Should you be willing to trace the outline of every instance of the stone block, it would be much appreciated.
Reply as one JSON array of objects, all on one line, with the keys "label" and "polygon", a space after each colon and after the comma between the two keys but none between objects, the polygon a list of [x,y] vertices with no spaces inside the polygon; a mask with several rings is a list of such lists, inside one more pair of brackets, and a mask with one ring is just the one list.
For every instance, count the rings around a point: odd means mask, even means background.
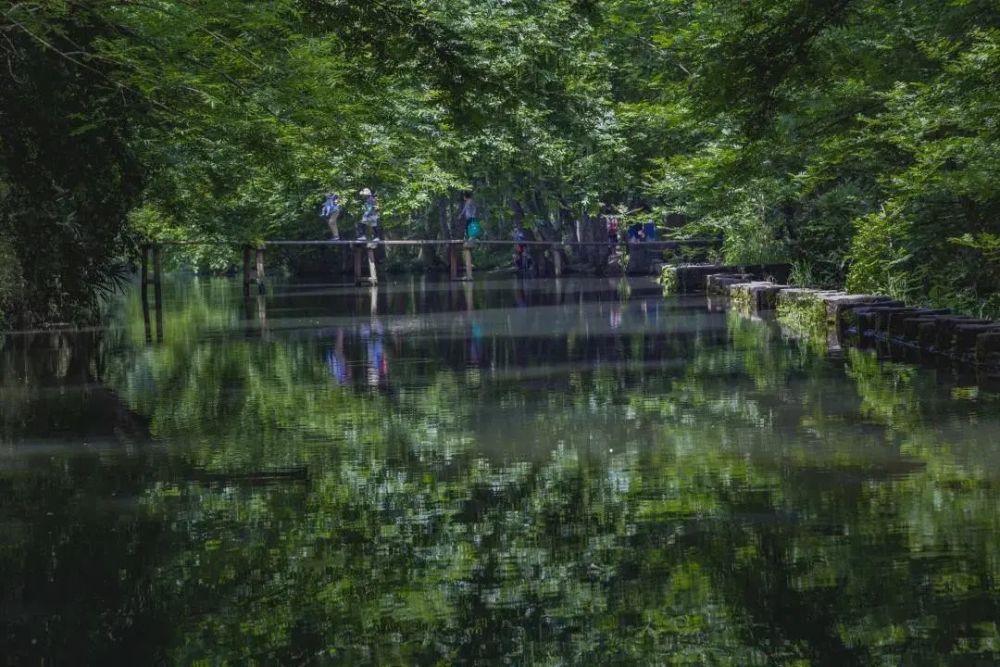
[{"label": "stone block", "polygon": [[956,315],[943,317],[939,319],[934,346],[935,351],[945,354],[949,354],[953,353],[955,332],[956,327],[960,325],[975,324],[989,324],[989,320],[975,319],[967,316]]},{"label": "stone block", "polygon": [[926,324],[935,325],[936,319],[932,316],[927,316],[921,315],[914,317],[906,318],[902,324],[902,330],[899,337],[903,342],[920,345],[920,335],[921,327]]},{"label": "stone block", "polygon": [[822,299],[826,306],[828,323],[839,324],[841,317],[841,313],[845,310],[855,308],[864,305],[869,305],[888,302],[892,300],[888,297],[873,295],[858,295],[846,294],[841,292],[831,294],[823,297]]},{"label": "stone block", "polygon": [[672,292],[684,294],[689,293],[700,293],[705,291],[707,275],[723,273],[740,273],[733,267],[729,267],[716,264],[679,264],[681,265],[666,266],[661,274],[661,282],[664,286],[665,291],[670,287]]},{"label": "stone block", "polygon": [[870,307],[859,307],[843,312],[841,316],[842,328],[846,331],[852,331],[861,336],[874,334],[874,318],[877,307],[868,306]]},{"label": "stone block", "polygon": [[706,277],[706,292],[711,295],[720,296],[728,296],[730,286],[741,283],[750,282],[754,280],[753,275],[749,274],[719,273],[721,274],[711,274]]},{"label": "stone block", "polygon": [[775,309],[777,296],[783,289],[787,289],[786,285],[777,285],[770,282],[756,281],[754,282],[732,284],[729,289],[730,297],[733,306],[746,313],[758,313]]},{"label": "stone block", "polygon": [[842,337],[852,333],[860,334],[862,330],[859,326],[859,318],[858,313],[873,308],[896,308],[903,307],[903,303],[889,299],[867,302],[854,303],[846,302],[834,303],[836,315],[836,326]]},{"label": "stone block", "polygon": [[975,352],[975,359],[976,363],[995,369],[1000,371],[1000,330],[981,333],[977,336]]},{"label": "stone block", "polygon": [[789,287],[781,292],[779,296],[779,303],[795,303],[805,301],[815,301],[818,290],[807,288],[803,288]]},{"label": "stone block", "polygon": [[842,335],[853,333],[860,333],[861,329],[860,324],[860,316],[867,311],[867,307],[863,306],[859,306],[849,309],[845,308],[841,310],[838,324]]},{"label": "stone block", "polygon": [[855,325],[863,335],[886,335],[889,328],[890,318],[895,314],[913,314],[917,309],[909,308],[893,305],[876,305],[878,306],[858,307],[852,311],[856,317]]},{"label": "stone block", "polygon": [[909,313],[901,311],[901,312],[890,314],[889,319],[887,333],[890,338],[897,339],[904,339],[905,323],[908,319],[939,315],[945,315],[951,312],[945,309],[916,309]]},{"label": "stone block", "polygon": [[967,358],[971,361],[977,350],[978,337],[982,334],[1000,332],[1000,323],[990,322],[985,323],[960,323],[955,326],[951,352],[958,358]]},{"label": "stone block", "polygon": [[937,336],[941,318],[929,317],[931,318],[917,318],[916,343],[922,349],[933,352],[935,348]]},{"label": "stone block", "polygon": [[874,329],[877,335],[887,338],[890,336],[890,329],[894,320],[900,320],[906,317],[917,316],[920,314],[920,309],[909,307],[887,307],[877,311],[875,316],[874,325]]},{"label": "stone block", "polygon": [[812,339],[821,340],[828,339],[830,334],[826,319],[826,307],[823,299],[832,294],[828,291],[803,288],[787,288],[781,290],[776,296],[777,315],[780,322],[789,328]]},{"label": "stone block", "polygon": [[737,266],[713,264],[679,264],[666,266],[661,273],[661,282],[664,286],[666,292],[669,286],[672,291],[678,293],[700,293],[705,291],[707,286],[706,280],[709,275],[716,274],[748,274],[759,280],[765,278],[774,277],[777,282],[786,282],[790,273],[790,264],[776,264]]},{"label": "stone block", "polygon": [[983,368],[981,373],[977,377],[977,383],[981,391],[985,391],[991,393],[1000,394],[1000,369],[993,367]]},{"label": "stone block", "polygon": [[679,279],[677,270],[677,266],[668,264],[663,267],[659,275],[658,282],[662,289],[665,296],[679,293],[680,289]]},{"label": "stone block", "polygon": [[787,289],[787,285],[766,282],[760,283],[753,283],[750,289],[752,296],[753,307],[755,312],[771,311],[776,309],[778,296],[783,289]]}]

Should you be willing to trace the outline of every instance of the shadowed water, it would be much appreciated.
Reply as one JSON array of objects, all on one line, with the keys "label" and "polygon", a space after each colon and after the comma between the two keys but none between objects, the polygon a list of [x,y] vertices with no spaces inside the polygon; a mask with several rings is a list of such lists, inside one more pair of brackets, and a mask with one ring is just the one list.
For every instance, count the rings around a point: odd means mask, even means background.
[{"label": "shadowed water", "polygon": [[377,289],[278,284],[268,296],[244,301],[235,282],[179,280],[166,286],[163,311],[144,320],[137,292],[112,305],[102,328],[76,334],[11,334],[0,338],[0,649],[5,664],[448,664],[987,665],[1000,659],[1000,400],[949,374],[880,361],[859,350],[835,357],[783,337],[777,326],[710,310],[704,298],[662,298],[652,282],[611,280],[486,281],[473,286],[405,279]]}]

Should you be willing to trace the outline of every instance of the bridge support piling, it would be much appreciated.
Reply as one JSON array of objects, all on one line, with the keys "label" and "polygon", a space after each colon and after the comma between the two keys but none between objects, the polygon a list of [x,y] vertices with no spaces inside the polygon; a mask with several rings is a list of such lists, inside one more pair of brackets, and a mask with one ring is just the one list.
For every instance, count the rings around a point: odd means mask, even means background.
[{"label": "bridge support piling", "polygon": [[562,257],[561,248],[557,243],[552,248],[553,257],[554,273],[555,277],[561,277],[563,273]]},{"label": "bridge support piling", "polygon": [[[353,262],[355,285],[359,286],[364,284],[377,285],[377,270],[375,252],[377,248],[377,244],[373,243],[365,243],[352,245],[353,257]],[[367,257],[368,275],[364,276],[364,265]]]},{"label": "bridge support piling", "polygon": [[466,242],[463,246],[463,256],[465,268],[465,274],[464,279],[468,281],[473,281],[473,271],[472,254],[473,242]]}]

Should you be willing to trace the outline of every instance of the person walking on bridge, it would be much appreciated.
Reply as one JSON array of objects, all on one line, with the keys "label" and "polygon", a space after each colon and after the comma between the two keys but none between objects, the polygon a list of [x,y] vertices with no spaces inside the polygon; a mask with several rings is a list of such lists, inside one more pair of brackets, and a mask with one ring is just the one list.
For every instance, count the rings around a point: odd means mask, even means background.
[{"label": "person walking on bridge", "polygon": [[328,191],[319,216],[326,221],[331,231],[331,238],[336,241],[340,239],[339,231],[337,222],[341,213],[340,199],[338,194]]},{"label": "person walking on bridge", "polygon": [[379,216],[380,218],[378,199],[369,188],[364,188],[358,194],[363,198],[362,213],[362,219],[358,226],[357,241],[365,241],[369,239],[376,241],[380,241]]},{"label": "person walking on bridge", "polygon": [[459,215],[460,219],[465,223],[465,239],[469,240],[480,237],[481,229],[477,215],[477,207],[473,197],[472,191],[465,191],[463,194],[463,206]]}]

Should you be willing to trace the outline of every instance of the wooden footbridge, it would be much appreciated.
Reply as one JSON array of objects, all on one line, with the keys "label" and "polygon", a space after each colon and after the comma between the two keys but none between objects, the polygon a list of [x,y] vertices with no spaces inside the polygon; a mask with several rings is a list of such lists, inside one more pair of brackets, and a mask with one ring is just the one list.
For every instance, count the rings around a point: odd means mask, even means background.
[{"label": "wooden footbridge", "polygon": [[554,274],[558,277],[564,273],[563,252],[586,248],[606,248],[609,253],[618,248],[630,250],[677,250],[683,247],[704,247],[714,245],[718,241],[701,239],[684,239],[645,241],[628,240],[616,244],[606,241],[572,242],[556,242],[541,240],[388,240],[274,240],[255,245],[247,245],[241,242],[211,241],[163,241],[151,242],[142,246],[141,269],[142,296],[145,303],[149,283],[154,286],[156,302],[160,302],[162,268],[161,251],[164,246],[185,246],[202,245],[242,247],[242,273],[244,295],[250,295],[252,285],[257,285],[258,292],[263,293],[265,288],[265,253],[268,248],[296,246],[305,247],[323,246],[352,248],[355,284],[377,285],[376,251],[381,247],[446,247],[451,280],[471,280],[473,276],[472,250],[478,247],[503,246],[512,248],[523,247],[529,251],[550,251]]}]

